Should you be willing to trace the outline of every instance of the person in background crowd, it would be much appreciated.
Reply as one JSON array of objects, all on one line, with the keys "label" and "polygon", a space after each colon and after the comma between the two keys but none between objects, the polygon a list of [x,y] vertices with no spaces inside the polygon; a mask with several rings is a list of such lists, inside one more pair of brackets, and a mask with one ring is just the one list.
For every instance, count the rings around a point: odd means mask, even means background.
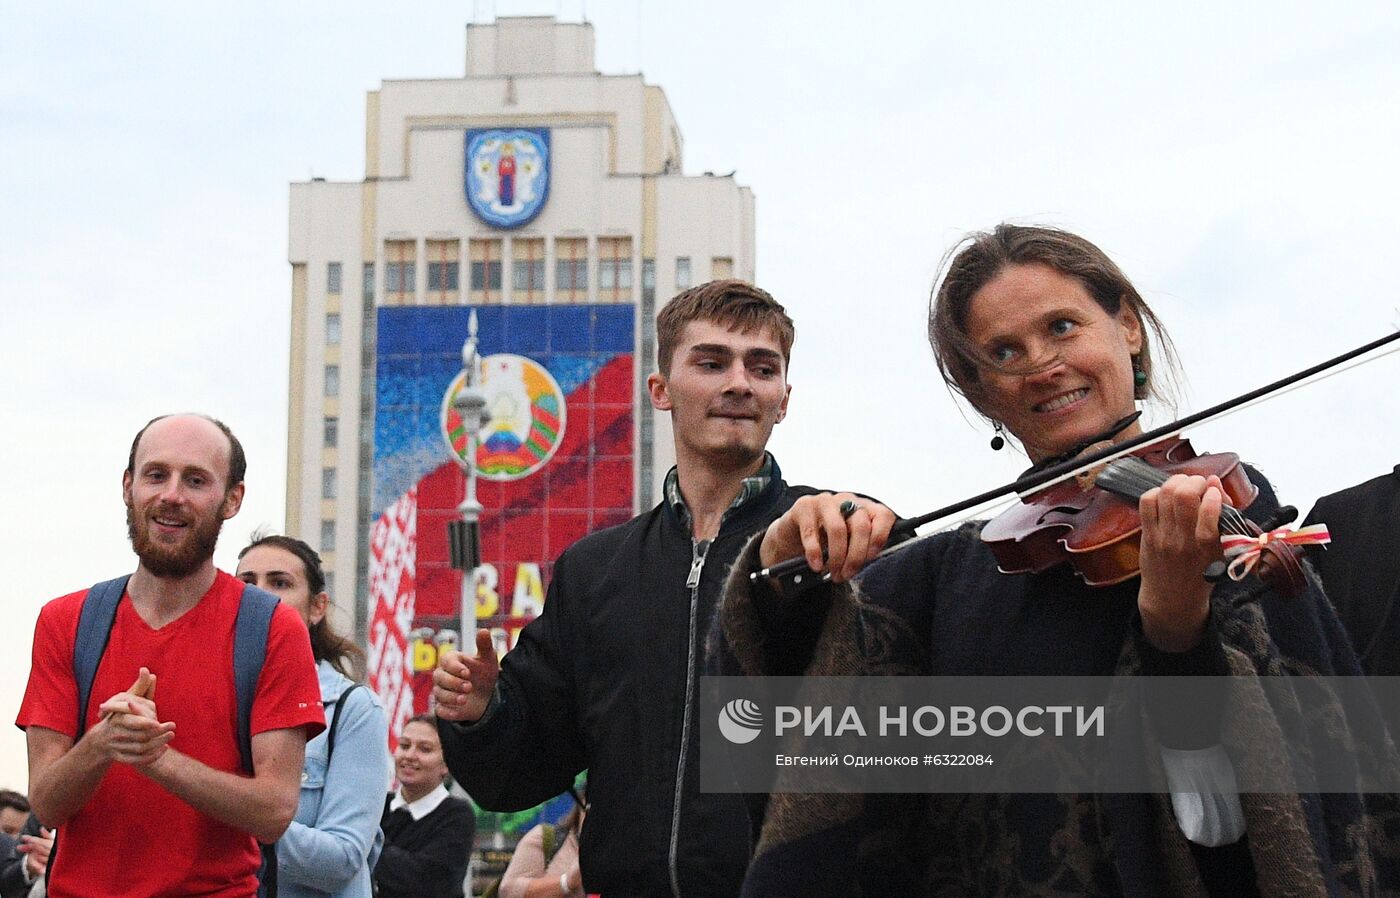
[{"label": "person in background crowd", "polygon": [[0,834],[0,885],[0,898],[24,898],[33,894],[37,888],[42,895],[43,884],[39,881],[45,876],[53,843],[53,832],[42,825],[36,816],[29,812],[19,832],[13,835]]},{"label": "person in background crowd", "polygon": [[587,812],[585,800],[572,791],[575,803],[559,826],[542,823],[531,829],[516,846],[510,862],[501,880],[497,898],[584,898],[578,855],[578,840]]},{"label": "person in background crowd", "polygon": [[335,632],[327,615],[329,601],[320,557],[305,541],[286,536],[258,536],[240,553],[237,576],[244,581],[274,594],[296,611],[308,628],[329,729],[308,743],[296,816],[277,844],[279,898],[371,898],[372,871],[384,838],[379,826],[389,767],[386,718],[377,698],[368,688],[357,688],[352,677],[362,665],[364,652],[351,640]]},{"label": "person in background crowd", "polygon": [[3,789],[0,793],[0,833],[13,837],[18,836],[25,823],[30,815],[30,806],[27,798],[23,794],[13,790]]},{"label": "person in background crowd", "polygon": [[394,760],[400,788],[385,800],[382,825],[386,843],[374,872],[380,898],[462,898],[464,881],[474,839],[475,815],[470,802],[451,796],[444,784],[448,773],[435,720],[430,714],[411,717],[402,728]]},{"label": "person in background crowd", "polygon": [[1396,532],[1400,527],[1400,465],[1391,472],[1319,499],[1303,524],[1326,523],[1333,541],[1310,552],[1311,559],[1342,622],[1348,631],[1365,673],[1374,676],[1400,676],[1400,592],[1400,554]]}]

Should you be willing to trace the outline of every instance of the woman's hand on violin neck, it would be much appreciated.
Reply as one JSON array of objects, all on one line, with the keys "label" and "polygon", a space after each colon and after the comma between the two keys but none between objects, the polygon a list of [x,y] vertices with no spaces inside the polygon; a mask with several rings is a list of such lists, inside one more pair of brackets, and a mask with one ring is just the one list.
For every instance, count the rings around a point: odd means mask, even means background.
[{"label": "woman's hand on violin neck", "polygon": [[1142,526],[1140,549],[1141,580],[1138,603],[1145,636],[1160,650],[1174,652],[1190,650],[1200,641],[1208,618],[1212,585],[1203,578],[1207,566],[1222,557],[1219,523],[1224,494],[1219,477],[1174,475],[1162,486],[1145,492],[1139,503]]},{"label": "woman's hand on violin neck", "polygon": [[883,549],[896,519],[894,514],[885,506],[850,493],[824,494],[803,496],[781,517],[770,524],[760,547],[761,562],[766,568],[796,556],[804,556],[813,571],[829,571],[834,582],[844,582],[851,579]]}]

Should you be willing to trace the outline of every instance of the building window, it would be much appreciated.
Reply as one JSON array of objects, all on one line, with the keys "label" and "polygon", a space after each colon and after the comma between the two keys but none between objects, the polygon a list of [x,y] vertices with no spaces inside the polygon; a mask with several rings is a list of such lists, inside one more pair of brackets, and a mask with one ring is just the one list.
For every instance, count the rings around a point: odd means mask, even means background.
[{"label": "building window", "polygon": [[340,294],[342,289],[342,266],[340,262],[329,262],[327,266],[327,293],[332,294]]},{"label": "building window", "polygon": [[375,267],[373,262],[366,262],[363,265],[362,279],[363,277],[362,289],[364,297],[372,299],[375,294]]},{"label": "building window", "polygon": [[394,305],[410,304],[414,301],[415,285],[416,246],[412,240],[385,241],[387,304]]},{"label": "building window", "polygon": [[587,299],[588,275],[587,241],[583,239],[561,239],[556,242],[556,274],[555,293],[557,300],[582,301]]},{"label": "building window", "polygon": [[516,239],[512,241],[513,271],[513,288],[512,301],[519,303],[533,304],[543,302],[545,298],[545,247],[543,239]]},{"label": "building window", "polygon": [[471,267],[471,290],[476,291],[500,291],[502,287],[502,263],[498,261],[473,261]]},{"label": "building window", "polygon": [[623,302],[630,301],[633,284],[633,270],[631,252],[631,238],[598,238],[599,261],[598,300],[603,301]]},{"label": "building window", "polygon": [[502,301],[503,275],[503,244],[501,240],[482,239],[478,240],[469,240],[471,261],[470,276],[470,301],[474,303],[498,303]]},{"label": "building window", "polygon": [[688,289],[692,286],[691,261],[689,257],[677,257],[675,265],[675,281],[677,290],[683,290]]},{"label": "building window", "polygon": [[324,446],[330,448],[335,448],[338,444],[338,418],[334,416],[326,416],[324,419],[323,442]]},{"label": "building window", "polygon": [[386,267],[386,289],[391,294],[399,294],[395,298],[399,304],[403,304],[405,300],[403,294],[411,294],[415,291],[414,280],[414,262],[389,262]]},{"label": "building window", "polygon": [[327,397],[335,397],[339,395],[340,387],[340,371],[338,365],[326,365],[324,377],[324,395]]},{"label": "building window", "polygon": [[321,523],[320,553],[335,551],[335,521],[323,519]]},{"label": "building window", "polygon": [[711,269],[711,279],[728,279],[733,277],[733,259],[730,257],[713,257]]},{"label": "building window", "polygon": [[459,301],[459,274],[460,240],[428,240],[425,245],[425,252],[428,265],[427,302],[439,305],[456,305]]},{"label": "building window", "polygon": [[459,289],[459,262],[428,262],[428,290],[435,292],[450,292],[455,294]]},{"label": "building window", "polygon": [[341,317],[339,313],[328,313],[326,316],[325,327],[325,341],[327,345],[338,345],[341,341]]},{"label": "building window", "polygon": [[323,591],[331,596],[335,596],[334,583],[334,572],[330,571],[324,571],[323,576],[324,582]]},{"label": "building window", "polygon": [[323,468],[322,485],[322,498],[332,500],[336,498],[336,470],[333,468]]}]

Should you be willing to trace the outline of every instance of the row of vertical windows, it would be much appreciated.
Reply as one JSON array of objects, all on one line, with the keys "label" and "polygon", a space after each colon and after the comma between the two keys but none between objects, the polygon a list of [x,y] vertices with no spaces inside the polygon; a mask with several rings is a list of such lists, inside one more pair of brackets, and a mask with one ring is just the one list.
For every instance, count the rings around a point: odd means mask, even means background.
[{"label": "row of vertical windows", "polygon": [[[503,241],[495,239],[468,239],[467,302],[488,303],[502,301],[508,261],[514,302],[539,303],[546,299],[546,259],[544,238],[519,238],[513,241],[511,259],[505,259]],[[633,242],[631,237],[601,237],[597,239],[598,298],[605,301],[625,301],[631,298],[634,282]],[[590,284],[590,256],[587,238],[557,238],[554,243],[554,289],[560,300],[575,301],[586,299]],[[460,240],[429,240],[425,241],[427,304],[456,303],[461,286],[459,254]],[[407,304],[416,301],[417,246],[413,240],[385,241],[384,285],[387,304]],[[689,257],[677,259],[678,287],[689,286]],[[373,267],[366,264],[364,285],[369,296],[373,290]]]},{"label": "row of vertical windows", "polygon": [[355,528],[355,567],[353,572],[346,568],[353,593],[351,603],[355,609],[354,632],[356,640],[362,645],[366,644],[368,609],[368,579],[370,515],[372,476],[374,407],[376,382],[375,365],[377,330],[374,290],[374,262],[365,262],[363,268],[364,281],[368,286],[362,299],[360,341],[361,351],[359,422],[358,434],[351,434],[352,438],[357,437],[358,463]]},{"label": "row of vertical windows", "polygon": [[[374,262],[365,262],[361,270],[362,305],[361,350],[363,368],[365,351],[373,354],[375,291],[376,283]],[[386,264],[386,288],[392,291],[412,290],[414,282],[414,264],[411,241],[405,241],[395,248],[397,255]],[[344,339],[342,313],[338,310],[326,312],[324,322],[324,341],[326,346],[339,346]],[[323,415],[322,446],[329,449],[337,449],[339,445],[339,419],[336,414]],[[328,398],[338,398],[341,389],[339,364],[328,364],[324,366],[323,395]],[[321,498],[327,502],[338,499],[337,470],[333,465],[322,467]],[[326,291],[330,296],[343,293],[343,265],[339,262],[328,262],[326,270]],[[321,523],[320,552],[335,551],[335,520],[323,519]],[[443,268],[429,267],[429,280],[447,280],[447,289],[455,289],[455,262],[449,271]],[[334,591],[334,572],[328,569],[325,573],[327,591]],[[362,475],[360,485],[363,491],[368,488]],[[366,380],[363,369],[361,373],[362,389]],[[366,497],[360,496],[362,506]]]},{"label": "row of vertical windows", "polygon": [[[504,263],[501,240],[471,240],[470,287],[473,301],[497,301],[503,286]],[[598,242],[598,289],[610,294],[629,294],[634,284],[630,237],[599,237]],[[460,287],[458,254],[459,241],[427,240],[427,289],[441,305],[455,300]],[[544,240],[524,237],[515,243],[512,284],[514,291],[526,293],[525,302],[542,301],[544,289]],[[556,239],[556,290],[572,294],[588,290],[587,241],[576,238]],[[385,289],[392,294],[410,294],[415,292],[416,247],[413,241],[386,241]],[[691,257],[681,256],[675,259],[675,289],[684,291],[693,285]],[[338,294],[342,291],[342,268],[339,262],[327,263],[327,293]],[[710,277],[716,279],[733,277],[733,257],[713,257]],[[373,263],[365,263],[363,288],[367,296],[374,295]],[[333,337],[328,315],[327,344],[339,343],[338,317]],[[609,294],[608,299],[627,299]]]}]

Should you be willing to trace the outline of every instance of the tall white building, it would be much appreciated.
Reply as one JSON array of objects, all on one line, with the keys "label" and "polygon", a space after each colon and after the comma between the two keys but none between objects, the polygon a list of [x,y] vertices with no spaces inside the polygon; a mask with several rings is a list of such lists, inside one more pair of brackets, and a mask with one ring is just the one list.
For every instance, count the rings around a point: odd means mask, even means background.
[{"label": "tall white building", "polygon": [[[567,412],[551,418],[547,398],[537,401],[535,442],[544,466],[484,483],[483,556],[500,556],[499,589],[512,596],[509,566],[534,558],[546,574],[563,541],[653,505],[674,455],[668,417],[652,415],[644,380],[654,366],[655,309],[682,288],[716,277],[754,278],[754,195],[730,176],[684,176],[682,134],[662,89],[635,75],[606,75],[595,70],[593,26],[525,16],[467,27],[463,78],[387,81],[366,96],[366,177],[352,182],[313,181],[291,184],[289,259],[292,266],[292,344],[289,398],[287,531],[319,547],[341,604],[355,596],[355,630],[362,640],[370,614],[371,528],[393,503],[411,495],[415,510],[416,625],[443,626],[452,614],[440,527],[450,515],[453,456],[446,440],[431,438],[465,333],[465,306],[479,312],[483,353],[530,359],[550,372]],[[504,601],[496,614],[526,613]]]}]

